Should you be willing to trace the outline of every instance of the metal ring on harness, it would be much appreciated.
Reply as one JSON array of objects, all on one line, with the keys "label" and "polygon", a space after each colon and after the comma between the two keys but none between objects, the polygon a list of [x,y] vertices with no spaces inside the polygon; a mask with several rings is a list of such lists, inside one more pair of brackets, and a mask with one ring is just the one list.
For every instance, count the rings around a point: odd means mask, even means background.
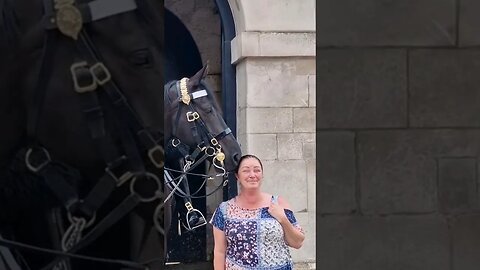
[{"label": "metal ring on harness", "polygon": [[145,197],[141,195],[141,193],[135,191],[135,183],[140,179],[138,176],[134,176],[130,184],[130,190],[131,194],[137,194],[141,202],[150,202],[162,197],[161,187],[161,183],[159,179],[155,174],[148,172],[145,173],[140,176],[144,176],[144,180],[149,179],[153,179],[157,185],[158,188],[156,190],[153,195],[153,196],[149,197],[145,196]]},{"label": "metal ring on harness", "polygon": [[171,143],[173,147],[177,147],[181,142],[178,138],[173,138],[171,141]]},{"label": "metal ring on harness", "polygon": [[[37,148],[36,150],[41,150],[41,153],[42,151],[44,155],[42,158],[44,159],[38,164],[34,164],[30,161],[32,153],[34,153],[34,148],[33,147],[28,149],[25,155],[25,163],[28,169],[33,172],[36,173],[39,171],[48,164],[51,160],[49,153],[45,148],[41,147],[35,147]],[[35,151],[37,153],[39,152]]]},{"label": "metal ring on harness", "polygon": [[206,147],[205,152],[206,155],[210,157],[214,156],[216,153],[216,149],[212,147]]}]

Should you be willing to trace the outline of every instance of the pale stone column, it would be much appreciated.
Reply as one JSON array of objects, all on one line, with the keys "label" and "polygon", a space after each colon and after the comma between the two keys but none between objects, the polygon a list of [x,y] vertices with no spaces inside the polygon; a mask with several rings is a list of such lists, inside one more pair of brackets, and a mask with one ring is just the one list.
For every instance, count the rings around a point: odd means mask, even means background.
[{"label": "pale stone column", "polygon": [[237,136],[242,145],[242,152],[258,155],[264,162],[265,180],[263,187],[265,191],[285,197],[289,202],[298,220],[306,232],[306,240],[301,250],[292,250],[293,259],[298,265],[298,269],[315,269],[315,137],[315,0],[229,0],[236,25],[237,34],[232,43],[232,63],[236,64],[237,72]]}]

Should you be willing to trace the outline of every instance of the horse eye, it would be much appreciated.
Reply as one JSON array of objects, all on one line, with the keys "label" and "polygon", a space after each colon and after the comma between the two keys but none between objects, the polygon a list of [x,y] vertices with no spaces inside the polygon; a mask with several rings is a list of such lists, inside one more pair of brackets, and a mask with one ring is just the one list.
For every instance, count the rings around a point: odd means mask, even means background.
[{"label": "horse eye", "polygon": [[147,49],[140,49],[142,50],[137,50],[131,53],[129,59],[130,63],[132,63],[132,64],[140,67],[149,68],[153,66],[152,63],[152,53]]}]

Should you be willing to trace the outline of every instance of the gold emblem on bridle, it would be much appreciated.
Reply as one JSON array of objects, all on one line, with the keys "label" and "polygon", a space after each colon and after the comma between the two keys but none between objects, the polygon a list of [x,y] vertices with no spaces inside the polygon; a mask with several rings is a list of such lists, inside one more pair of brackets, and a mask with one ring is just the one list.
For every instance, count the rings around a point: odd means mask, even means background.
[{"label": "gold emblem on bridle", "polygon": [[225,154],[223,152],[219,151],[216,155],[217,160],[220,160],[218,161],[223,162],[225,159]]},{"label": "gold emblem on bridle", "polygon": [[56,15],[56,23],[60,32],[67,36],[68,36],[76,40],[81,29],[83,24],[82,16],[78,8],[74,6],[74,0],[55,0],[55,9],[57,10]]},{"label": "gold emblem on bridle", "polygon": [[188,78],[182,78],[180,81],[180,87],[181,99],[184,104],[189,105],[191,98],[188,92],[187,84],[188,80]]}]

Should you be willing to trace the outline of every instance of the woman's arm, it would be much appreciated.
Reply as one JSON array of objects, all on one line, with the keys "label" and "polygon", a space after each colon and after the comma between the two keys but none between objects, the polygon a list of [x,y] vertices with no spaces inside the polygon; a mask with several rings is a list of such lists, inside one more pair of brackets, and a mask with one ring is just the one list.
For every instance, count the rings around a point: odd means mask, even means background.
[{"label": "woman's arm", "polygon": [[225,270],[226,249],[227,243],[225,235],[225,232],[215,227],[213,227],[214,245],[214,258],[213,262],[214,270]]},{"label": "woman's arm", "polygon": [[304,233],[301,231],[290,222],[287,217],[284,209],[290,209],[289,203],[279,196],[278,200],[278,204],[272,203],[269,208],[270,214],[276,218],[282,226],[284,233],[285,240],[288,245],[293,248],[299,249],[303,244],[305,237]]}]

